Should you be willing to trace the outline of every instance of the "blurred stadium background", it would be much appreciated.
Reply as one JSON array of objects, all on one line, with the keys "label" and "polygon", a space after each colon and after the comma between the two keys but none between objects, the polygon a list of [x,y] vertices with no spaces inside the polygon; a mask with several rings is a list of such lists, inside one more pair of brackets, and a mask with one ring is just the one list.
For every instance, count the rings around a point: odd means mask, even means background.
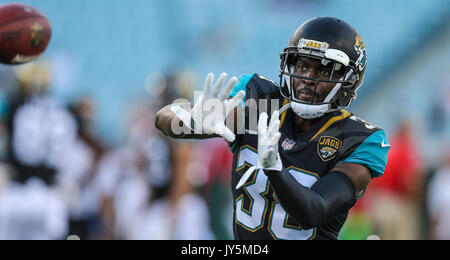
[{"label": "blurred stadium background", "polygon": [[71,234],[83,239],[232,239],[232,208],[230,184],[231,155],[224,141],[218,139],[202,141],[173,141],[162,136],[152,127],[155,111],[178,97],[190,98],[194,89],[200,89],[207,73],[212,72],[238,76],[255,72],[278,82],[279,56],[294,31],[303,21],[318,16],[334,16],[346,20],[358,30],[367,46],[369,62],[364,85],[359,92],[359,98],[348,110],[386,130],[392,147],[385,176],[373,182],[352,211],[341,233],[341,239],[366,239],[372,235],[385,239],[450,239],[450,159],[450,2],[446,0],[379,1],[287,0],[140,0],[46,1],[25,0],[18,3],[29,4],[44,12],[52,24],[53,36],[47,51],[37,62],[13,67],[0,65],[0,239],[65,239]]}]

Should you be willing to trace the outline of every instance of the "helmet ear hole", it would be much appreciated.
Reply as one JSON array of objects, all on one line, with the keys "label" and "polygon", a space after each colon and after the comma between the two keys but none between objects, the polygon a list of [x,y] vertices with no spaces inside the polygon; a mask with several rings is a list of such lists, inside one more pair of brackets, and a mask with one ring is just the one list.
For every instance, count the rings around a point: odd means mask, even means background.
[{"label": "helmet ear hole", "polygon": [[358,74],[354,74],[351,78],[350,81],[352,84],[356,84],[359,80],[359,75]]},{"label": "helmet ear hole", "polygon": [[352,100],[353,95],[351,93],[352,90],[351,89],[347,87],[348,88],[341,88],[338,95],[338,101],[337,99],[338,106],[343,107],[343,108],[348,107],[350,103]]}]

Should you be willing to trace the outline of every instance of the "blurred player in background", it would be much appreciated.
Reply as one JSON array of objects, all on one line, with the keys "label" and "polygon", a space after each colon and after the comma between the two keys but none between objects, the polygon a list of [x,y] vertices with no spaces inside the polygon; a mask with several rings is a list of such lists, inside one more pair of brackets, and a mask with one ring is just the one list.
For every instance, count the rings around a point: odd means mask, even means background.
[{"label": "blurred player in background", "polygon": [[16,85],[8,99],[9,103],[5,116],[6,126],[8,137],[6,156],[6,162],[10,170],[8,174],[10,181],[2,191],[0,197],[0,239],[64,239],[68,229],[68,208],[56,187],[59,157],[62,153],[75,138],[75,120],[65,107],[58,103],[47,94],[51,70],[47,63],[40,62],[24,65],[14,70],[16,78]]},{"label": "blurred player in background", "polygon": [[427,199],[428,205],[428,209],[430,213],[430,233],[429,238],[439,240],[450,240],[450,191],[449,187],[450,183],[450,145],[448,142],[447,145],[442,148],[442,163],[435,173],[432,177],[428,187],[428,195]]},{"label": "blurred player in background", "polygon": [[215,137],[226,138],[234,155],[231,184],[234,202],[234,239],[336,239],[349,211],[373,178],[383,176],[386,164],[389,145],[383,130],[345,110],[356,97],[356,92],[363,82],[367,62],[365,46],[360,36],[352,26],[339,19],[328,17],[319,17],[305,22],[295,32],[281,55],[280,72],[280,85],[257,74],[245,75],[238,80],[234,76],[222,90],[227,74],[222,74],[212,88],[213,74],[208,74],[203,92],[194,105],[184,102],[168,105],[158,112],[155,124],[163,133],[174,138],[190,138],[199,139]]},{"label": "blurred player in background", "polygon": [[94,215],[88,208],[90,204],[85,202],[90,200],[90,195],[86,193],[86,189],[92,177],[98,160],[103,152],[103,148],[101,144],[88,129],[87,125],[94,111],[93,104],[85,99],[76,101],[72,109],[53,96],[49,90],[52,76],[51,63],[40,61],[18,66],[13,70],[15,77],[14,86],[9,89],[8,103],[4,118],[6,123],[7,145],[5,157],[5,163],[8,167],[7,175],[9,180],[6,185],[1,191],[0,202],[1,213],[0,222],[0,234],[3,239],[65,239],[70,232],[77,235],[81,238],[87,237],[90,231],[88,226]]},{"label": "blurred player in background", "polygon": [[155,130],[152,123],[154,119],[154,111],[160,108],[175,97],[184,96],[183,88],[188,88],[191,93],[193,88],[189,83],[189,77],[184,73],[174,71],[164,74],[159,74],[152,77],[156,83],[153,89],[157,89],[151,97],[151,102],[139,105],[133,104],[134,108],[130,116],[125,143],[107,153],[101,158],[97,173],[91,184],[92,190],[97,193],[102,223],[101,233],[93,238],[108,239],[182,240],[199,240],[215,238],[209,227],[209,214],[207,204],[197,191],[204,183],[195,182],[196,177],[189,174],[205,172],[205,165],[198,164],[200,158],[204,157],[205,151],[199,149],[195,143],[168,139]]},{"label": "blurred player in background", "polygon": [[388,162],[383,178],[378,179],[373,182],[370,192],[367,197],[371,200],[369,209],[370,215],[379,234],[382,235],[382,239],[393,240],[412,240],[419,239],[420,235],[420,220],[419,216],[420,208],[419,202],[423,192],[423,186],[424,164],[419,146],[416,143],[417,138],[414,137],[414,130],[413,125],[405,121],[399,123],[398,129],[393,134],[390,138],[392,148],[389,153],[388,158]]}]

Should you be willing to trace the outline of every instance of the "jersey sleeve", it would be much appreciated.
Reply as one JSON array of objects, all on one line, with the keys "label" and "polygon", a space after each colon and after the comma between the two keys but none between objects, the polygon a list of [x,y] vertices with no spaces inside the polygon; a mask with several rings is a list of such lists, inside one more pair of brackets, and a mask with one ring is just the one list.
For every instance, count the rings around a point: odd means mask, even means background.
[{"label": "jersey sleeve", "polygon": [[[242,114],[241,129],[238,130],[238,133],[242,133],[245,126],[244,127],[245,121],[245,104],[247,97],[247,86],[250,80],[253,78],[254,74],[247,74],[249,75],[244,75],[239,78],[239,80],[233,88],[230,94],[230,97],[234,97],[237,93],[243,90],[246,93],[243,99],[240,104],[242,109]],[[231,144],[230,149],[233,153],[234,152],[236,145],[237,141],[237,137],[233,144]]]},{"label": "jersey sleeve", "polygon": [[342,162],[359,164],[365,166],[371,171],[372,177],[381,177],[384,173],[386,167],[387,161],[387,154],[390,147],[384,131],[380,130],[373,133],[364,140],[345,160],[341,161]]},{"label": "jersey sleeve", "polygon": [[[254,75],[255,74],[247,74],[249,75],[244,75],[239,78],[239,80],[233,88],[230,94],[230,97],[234,97],[236,94],[242,90],[244,90],[247,94],[247,85]],[[244,108],[246,100],[246,94],[241,102],[241,107]]]}]

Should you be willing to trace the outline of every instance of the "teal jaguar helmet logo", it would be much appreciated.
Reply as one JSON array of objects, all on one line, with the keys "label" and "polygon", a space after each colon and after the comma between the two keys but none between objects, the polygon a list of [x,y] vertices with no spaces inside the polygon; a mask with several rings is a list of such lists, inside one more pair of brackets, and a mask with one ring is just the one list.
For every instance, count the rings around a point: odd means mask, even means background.
[{"label": "teal jaguar helmet logo", "polygon": [[354,48],[358,55],[358,59],[356,62],[357,66],[360,71],[362,71],[365,69],[366,63],[366,50],[364,42],[363,42],[361,37],[358,33],[355,38],[355,44]]}]

